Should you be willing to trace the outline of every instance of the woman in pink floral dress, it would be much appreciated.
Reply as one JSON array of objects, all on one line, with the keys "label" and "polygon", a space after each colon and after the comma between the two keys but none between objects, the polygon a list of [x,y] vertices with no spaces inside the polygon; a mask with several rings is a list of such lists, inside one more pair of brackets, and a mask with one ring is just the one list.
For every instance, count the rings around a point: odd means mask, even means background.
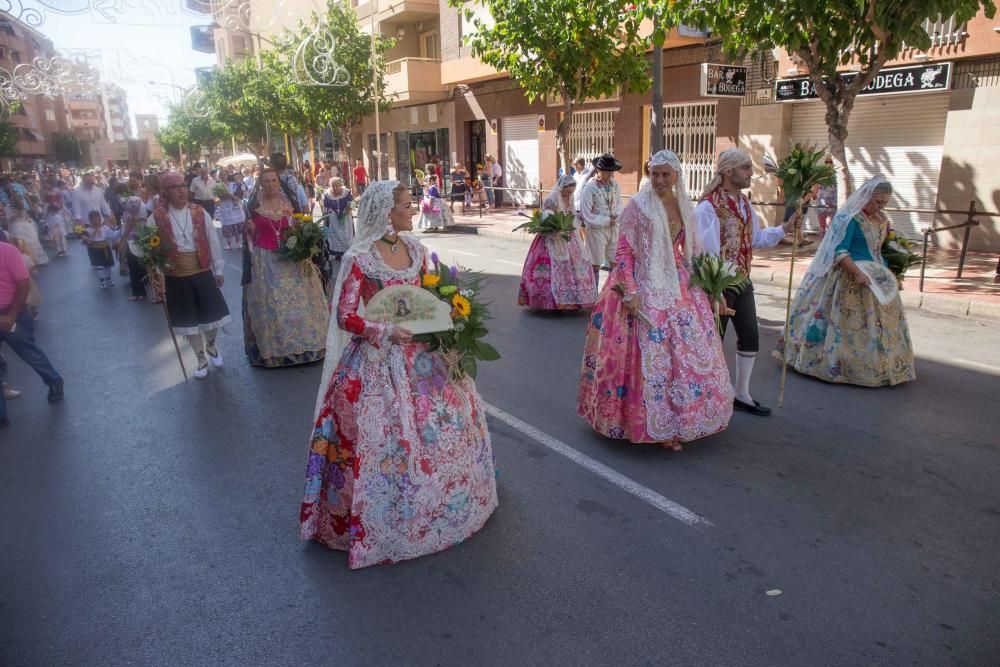
[{"label": "woman in pink floral dress", "polygon": [[[574,232],[570,239],[564,239],[559,233],[537,234],[530,247],[523,267],[518,300],[519,305],[526,306],[534,310],[577,310],[591,307],[597,299],[596,285],[590,263],[578,232]],[[565,213],[574,213],[573,199],[576,183],[572,176],[563,176],[543,202],[541,210]]]},{"label": "woman in pink floral dress", "polygon": [[603,436],[639,443],[657,443],[678,451],[683,443],[725,430],[733,411],[733,391],[708,298],[702,290],[689,287],[691,258],[699,253],[693,208],[685,186],[679,158],[670,151],[659,151],[650,161],[651,184],[642,188],[622,213],[615,265],[592,313],[588,328],[578,398],[578,412]]},{"label": "woman in pink floral dress", "polygon": [[449,382],[447,367],[440,354],[413,340],[411,334],[401,327],[365,319],[364,306],[382,288],[398,285],[420,286],[427,264],[425,248],[410,234],[413,213],[408,190],[395,181],[374,182],[360,199],[357,235],[343,259],[334,297],[336,317],[331,319],[300,514],[300,537],[348,553],[349,568],[396,562],[440,551],[465,540],[484,525],[498,504],[492,449],[483,406],[472,379]]}]

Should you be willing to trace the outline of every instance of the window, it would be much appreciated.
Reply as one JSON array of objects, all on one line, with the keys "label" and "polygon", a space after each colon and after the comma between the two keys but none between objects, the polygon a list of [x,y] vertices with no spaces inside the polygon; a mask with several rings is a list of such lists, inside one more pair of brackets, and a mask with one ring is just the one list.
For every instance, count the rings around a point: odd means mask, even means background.
[{"label": "window", "polygon": [[440,55],[439,50],[439,35],[437,30],[423,33],[420,36],[420,43],[421,57],[433,60],[439,60]]},{"label": "window", "polygon": [[16,32],[15,32],[13,27],[9,22],[3,21],[5,22],[0,23],[0,30],[12,36],[16,36]]},{"label": "window", "polygon": [[19,64],[22,62],[21,59],[21,55],[19,51],[15,50],[11,52],[11,58],[13,62]]},{"label": "window", "polygon": [[233,36],[233,39],[234,52],[237,54],[242,54],[247,50],[246,41],[244,37],[240,35]]},{"label": "window", "polygon": [[7,57],[7,52],[6,48],[2,47],[0,47],[0,59],[6,59]]},{"label": "window", "polygon": [[50,122],[55,122],[56,118],[54,111],[50,109],[46,109],[45,112],[45,116],[46,120]]},{"label": "window", "polygon": [[682,104],[665,106],[663,118],[664,134],[664,147],[675,152],[682,162],[689,196],[700,197],[705,187],[712,178],[715,160],[717,124],[717,102],[710,103]]},{"label": "window", "polygon": [[568,141],[572,160],[581,155],[589,160],[604,153],[613,151],[614,127],[614,114],[617,110],[608,109],[592,111],[577,111],[573,113]]}]

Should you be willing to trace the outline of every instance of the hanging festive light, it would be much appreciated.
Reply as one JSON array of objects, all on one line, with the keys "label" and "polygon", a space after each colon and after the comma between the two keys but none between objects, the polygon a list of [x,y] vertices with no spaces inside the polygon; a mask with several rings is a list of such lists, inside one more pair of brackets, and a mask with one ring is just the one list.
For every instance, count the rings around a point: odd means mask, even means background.
[{"label": "hanging festive light", "polygon": [[336,38],[329,26],[321,24],[300,42],[295,51],[292,63],[296,82],[306,85],[333,87],[347,86],[350,82],[350,72],[336,60]]}]

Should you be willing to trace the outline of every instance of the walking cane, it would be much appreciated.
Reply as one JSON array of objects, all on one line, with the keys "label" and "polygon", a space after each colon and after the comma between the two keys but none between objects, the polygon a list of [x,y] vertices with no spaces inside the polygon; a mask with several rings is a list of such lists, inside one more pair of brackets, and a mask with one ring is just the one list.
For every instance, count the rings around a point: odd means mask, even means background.
[{"label": "walking cane", "polygon": [[[181,367],[185,382],[188,382],[188,378],[180,349],[172,325],[167,307],[165,293],[160,297],[160,303],[162,307],[176,354]],[[155,278],[147,275],[147,279],[153,289],[155,295],[157,291],[156,287],[152,285]]]},{"label": "walking cane", "polygon": [[[790,324],[790,313],[792,294],[792,285],[794,273],[794,267],[797,251],[799,234],[798,223],[797,221],[793,228],[793,240],[786,303],[786,314],[784,326],[784,338],[782,371],[777,402],[778,408],[782,407],[787,372]],[[800,215],[800,211],[797,208],[796,215]]]}]

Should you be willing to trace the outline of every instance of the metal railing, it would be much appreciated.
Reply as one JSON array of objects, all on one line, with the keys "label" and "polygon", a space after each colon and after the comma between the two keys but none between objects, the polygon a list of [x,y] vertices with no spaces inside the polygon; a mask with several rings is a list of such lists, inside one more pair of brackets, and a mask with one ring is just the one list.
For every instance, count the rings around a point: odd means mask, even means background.
[{"label": "metal railing", "polygon": [[402,72],[404,63],[413,62],[421,62],[440,63],[440,59],[435,58],[406,57],[385,63],[386,73],[389,74],[397,74]]},{"label": "metal railing", "polygon": [[[933,210],[929,211],[939,214],[966,215],[965,221],[959,224],[942,227],[932,227],[922,230],[923,237],[922,250],[922,259],[919,286],[919,292],[923,291],[929,237],[942,231],[964,228],[964,232],[956,278],[962,278],[969,239],[972,227],[981,225],[975,216],[1000,217],[1000,213],[977,211],[976,202],[972,200],[967,211],[957,210]],[[1000,260],[996,271],[1000,274]]]}]

